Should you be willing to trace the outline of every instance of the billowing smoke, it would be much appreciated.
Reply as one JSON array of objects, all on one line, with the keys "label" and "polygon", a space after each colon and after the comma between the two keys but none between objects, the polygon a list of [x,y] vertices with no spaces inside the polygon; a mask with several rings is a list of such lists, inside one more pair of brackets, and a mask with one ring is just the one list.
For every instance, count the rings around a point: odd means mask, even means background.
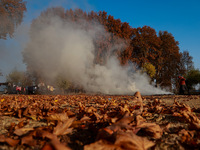
[{"label": "billowing smoke", "polygon": [[[108,34],[101,25],[94,23],[94,25],[91,29],[85,30],[79,25],[71,22],[64,21],[56,17],[49,19],[48,24],[43,25],[39,23],[31,28],[30,35],[30,40],[27,44],[23,52],[24,62],[33,70],[40,72],[40,75],[47,81],[53,81],[58,75],[62,75],[68,80],[78,85],[81,85],[86,91],[91,92],[98,92],[106,94],[133,94],[137,91],[139,91],[143,94],[166,94],[167,92],[160,90],[149,84],[149,81],[147,75],[137,72],[130,70],[134,67],[125,66],[121,66],[118,60],[115,56],[110,57],[103,66],[94,62],[95,56],[95,50],[94,41],[98,34],[100,33],[105,36]],[[122,47],[122,45],[114,45],[118,46]],[[86,22],[82,21],[83,23],[88,24]]]}]

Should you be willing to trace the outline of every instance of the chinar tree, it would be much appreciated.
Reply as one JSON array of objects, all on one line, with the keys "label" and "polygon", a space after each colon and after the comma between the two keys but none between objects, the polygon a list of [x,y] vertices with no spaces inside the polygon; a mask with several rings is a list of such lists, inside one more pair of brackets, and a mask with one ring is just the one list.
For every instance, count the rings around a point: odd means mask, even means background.
[{"label": "chinar tree", "polygon": [[11,37],[13,37],[13,33],[14,33],[16,27],[21,23],[23,19],[24,13],[26,10],[26,2],[25,2],[22,0],[0,0],[0,34],[0,39],[6,39],[8,34]]}]

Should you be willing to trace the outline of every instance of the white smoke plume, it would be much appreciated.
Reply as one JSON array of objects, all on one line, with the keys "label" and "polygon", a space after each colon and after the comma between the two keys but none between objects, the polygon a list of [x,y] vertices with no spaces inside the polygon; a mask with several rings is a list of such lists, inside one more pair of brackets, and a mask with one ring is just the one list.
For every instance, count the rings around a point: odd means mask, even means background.
[{"label": "white smoke plume", "polygon": [[[139,73],[133,73],[128,66],[122,67],[116,57],[112,57],[107,61],[105,65],[94,64],[95,54],[95,47],[93,42],[96,37],[96,33],[101,33],[106,36],[108,34],[101,25],[95,24],[92,29],[86,31],[82,29],[80,25],[70,22],[64,22],[61,19],[53,17],[49,23],[42,27],[42,24],[37,24],[37,27],[32,27],[30,34],[30,40],[27,44],[23,52],[24,60],[32,69],[40,72],[42,77],[49,81],[53,81],[61,73],[65,78],[74,83],[83,87],[86,91],[91,92],[99,92],[105,94],[133,94],[138,91],[145,95],[154,94],[166,94],[168,93],[151,85],[150,85],[148,80],[147,75]],[[39,26],[41,30],[37,30]],[[114,45],[117,46],[122,46],[120,45]]]}]

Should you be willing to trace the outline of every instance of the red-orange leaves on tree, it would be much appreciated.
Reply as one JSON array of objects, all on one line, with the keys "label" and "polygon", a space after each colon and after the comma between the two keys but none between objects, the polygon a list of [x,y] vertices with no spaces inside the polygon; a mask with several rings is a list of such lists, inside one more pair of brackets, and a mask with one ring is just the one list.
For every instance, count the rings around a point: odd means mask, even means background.
[{"label": "red-orange leaves on tree", "polygon": [[8,34],[11,38],[12,37],[15,29],[22,21],[24,14],[24,13],[26,10],[26,3],[21,0],[0,0],[0,34],[0,39],[6,39],[6,38]]}]

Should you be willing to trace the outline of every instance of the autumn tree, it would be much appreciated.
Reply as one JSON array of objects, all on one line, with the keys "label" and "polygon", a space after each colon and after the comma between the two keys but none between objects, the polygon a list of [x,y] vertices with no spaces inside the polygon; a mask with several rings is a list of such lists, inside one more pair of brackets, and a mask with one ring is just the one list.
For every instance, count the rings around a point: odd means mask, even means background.
[{"label": "autumn tree", "polygon": [[[101,64],[101,65],[105,64],[109,57],[115,55],[119,60],[122,65],[127,65],[130,63],[134,63],[141,68],[145,66],[145,64],[151,64],[146,67],[154,73],[150,75],[153,80],[162,87],[168,87],[172,90],[172,86],[177,83],[177,76],[185,73],[185,70],[190,70],[192,67],[192,59],[187,51],[182,53],[179,52],[179,43],[174,38],[172,34],[165,31],[160,31],[158,35],[154,29],[148,26],[141,27],[135,28],[131,27],[127,22],[123,22],[119,19],[115,19],[114,16],[109,15],[104,11],[95,12],[93,11],[89,12],[85,12],[80,9],[76,9],[74,10],[70,9],[65,11],[65,9],[61,7],[57,7],[55,8],[49,8],[41,13],[41,15],[33,21],[31,26],[31,30],[34,29],[34,31],[31,31],[32,36],[37,37],[40,32],[51,22],[51,18],[49,16],[59,17],[63,20],[63,24],[69,21],[73,24],[78,24],[80,28],[86,31],[90,31],[90,29],[95,29],[96,25],[100,24],[102,28],[95,33],[95,37],[93,40],[95,51],[94,50],[95,58],[94,63]],[[43,70],[38,69],[31,72],[35,72],[36,77],[39,77],[42,71]],[[24,55],[24,60],[30,60],[31,55]],[[28,69],[31,70],[33,61],[32,63],[27,64]],[[61,82],[60,87],[67,85],[67,82]],[[35,32],[36,28],[37,32]]]},{"label": "autumn tree", "polygon": [[132,43],[131,43],[133,47],[132,56],[132,60],[136,62],[142,67],[145,64],[143,63],[149,62],[156,66],[156,59],[159,53],[159,49],[161,42],[160,38],[157,36],[156,31],[152,28],[148,26],[145,26],[141,28],[134,29],[134,35],[133,33]]},{"label": "autumn tree", "polygon": [[6,77],[6,81],[13,84],[23,86],[23,87],[27,86],[32,85],[32,81],[31,78],[29,78],[28,74],[25,72],[16,70],[15,68],[14,70],[9,73]]},{"label": "autumn tree", "polygon": [[162,68],[158,74],[157,79],[158,84],[159,84],[164,87],[168,87],[171,89],[172,89],[172,85],[177,83],[177,77],[180,73],[180,62],[181,56],[179,50],[179,42],[175,40],[172,34],[167,32],[168,31],[160,31],[159,34],[159,38],[161,39],[162,43],[160,48],[162,60],[159,64],[161,68]]},{"label": "autumn tree", "polygon": [[11,37],[13,37],[13,33],[14,33],[16,27],[20,24],[21,24],[24,14],[24,13],[26,10],[26,2],[25,2],[22,0],[0,0],[0,34],[0,39],[6,39],[8,34]]},{"label": "autumn tree", "polygon": [[186,74],[191,70],[195,69],[194,68],[193,58],[194,57],[190,56],[189,51],[183,51],[181,54],[181,65],[182,69],[185,73]]}]

